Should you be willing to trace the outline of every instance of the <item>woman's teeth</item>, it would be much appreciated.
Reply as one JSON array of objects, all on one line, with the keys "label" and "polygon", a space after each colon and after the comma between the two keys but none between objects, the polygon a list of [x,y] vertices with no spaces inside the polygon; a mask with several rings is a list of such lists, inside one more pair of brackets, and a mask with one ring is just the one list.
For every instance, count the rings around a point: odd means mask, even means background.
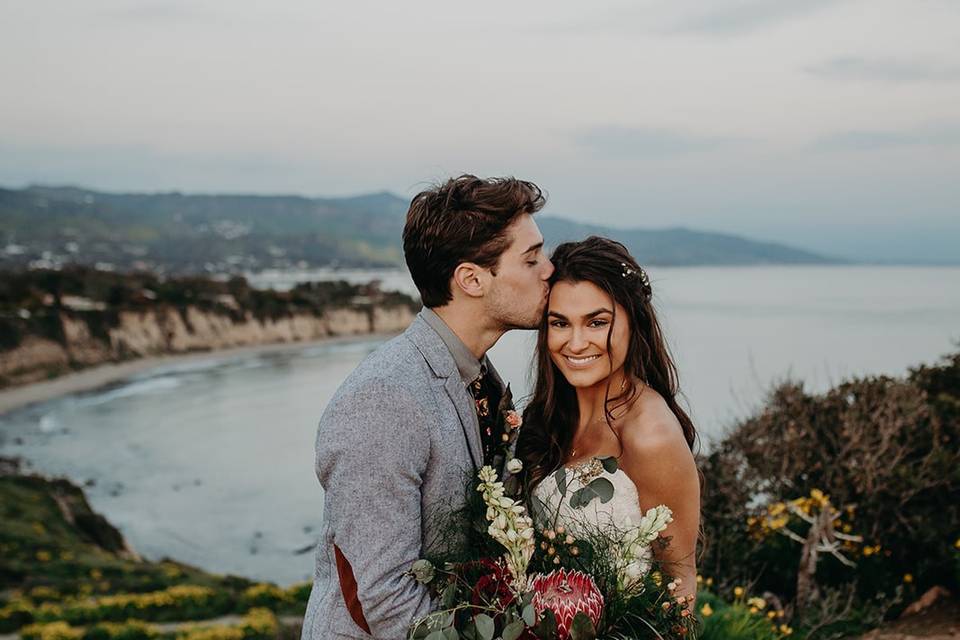
[{"label": "woman's teeth", "polygon": [[565,356],[566,359],[572,364],[578,365],[587,363],[600,358],[600,355],[590,355],[592,356],[581,357],[577,357]]}]

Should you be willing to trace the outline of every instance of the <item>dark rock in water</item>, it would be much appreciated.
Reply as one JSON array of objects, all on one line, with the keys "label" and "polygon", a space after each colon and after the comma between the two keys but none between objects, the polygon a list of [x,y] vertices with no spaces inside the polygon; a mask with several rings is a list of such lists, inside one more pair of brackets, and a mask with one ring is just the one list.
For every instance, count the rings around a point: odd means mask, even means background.
[{"label": "dark rock in water", "polygon": [[306,534],[312,533],[313,529],[314,530],[313,526],[309,525],[305,525],[302,530]]},{"label": "dark rock in water", "polygon": [[88,479],[84,482],[84,486],[90,488],[95,487],[97,483],[95,479],[91,478],[89,479]]}]

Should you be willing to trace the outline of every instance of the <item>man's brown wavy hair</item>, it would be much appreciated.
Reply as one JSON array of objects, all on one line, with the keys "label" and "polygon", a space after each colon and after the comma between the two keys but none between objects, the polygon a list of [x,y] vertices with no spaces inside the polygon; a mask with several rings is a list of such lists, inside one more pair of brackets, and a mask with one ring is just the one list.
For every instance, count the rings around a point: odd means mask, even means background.
[{"label": "man's brown wavy hair", "polygon": [[510,245],[505,231],[519,215],[537,213],[545,203],[545,195],[536,184],[511,177],[480,178],[465,173],[417,194],[411,201],[403,233],[403,246],[406,263],[425,307],[441,307],[452,300],[450,281],[457,266],[465,262],[471,262],[488,269],[495,275],[500,256]]}]

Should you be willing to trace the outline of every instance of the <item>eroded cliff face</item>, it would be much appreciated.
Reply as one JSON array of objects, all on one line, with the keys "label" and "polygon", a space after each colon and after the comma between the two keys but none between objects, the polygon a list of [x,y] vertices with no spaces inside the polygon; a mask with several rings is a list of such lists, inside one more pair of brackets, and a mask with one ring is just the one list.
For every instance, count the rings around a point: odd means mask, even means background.
[{"label": "eroded cliff face", "polygon": [[64,338],[63,343],[35,335],[28,336],[14,349],[0,352],[0,376],[3,386],[12,386],[49,378],[73,369],[149,356],[213,350],[242,346],[313,341],[328,337],[400,332],[406,328],[415,315],[410,308],[402,305],[385,307],[375,305],[363,308],[342,308],[328,310],[319,315],[299,314],[273,319],[258,319],[248,312],[240,322],[227,315],[206,311],[191,306],[181,310],[171,307],[161,307],[140,312],[121,311],[115,326],[107,330],[108,340],[95,336],[85,320],[62,313],[58,314]]}]

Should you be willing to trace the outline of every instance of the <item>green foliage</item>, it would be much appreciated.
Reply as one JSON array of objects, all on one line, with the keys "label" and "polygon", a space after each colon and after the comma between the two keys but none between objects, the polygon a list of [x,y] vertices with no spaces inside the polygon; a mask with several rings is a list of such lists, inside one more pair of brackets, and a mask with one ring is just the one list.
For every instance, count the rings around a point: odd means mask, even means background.
[{"label": "green foliage", "polygon": [[698,597],[698,606],[701,629],[697,640],[778,640],[788,634],[776,630],[781,622],[775,618],[776,622],[766,617],[766,612],[751,612],[749,608],[742,603],[728,603],[709,592],[701,592]]},{"label": "green foliage", "polygon": [[919,591],[939,583],[954,591],[960,585],[953,558],[960,510],[960,408],[960,352],[935,365],[918,367],[902,380],[884,376],[849,380],[822,394],[808,394],[799,383],[785,383],[773,390],[763,411],[739,424],[700,462],[706,481],[703,497],[706,546],[700,571],[719,580],[721,587],[751,583],[788,601],[796,595],[801,544],[781,535],[749,536],[746,522],[758,516],[768,503],[788,503],[820,491],[843,515],[834,524],[864,539],[862,543],[845,543],[841,551],[857,565],[851,569],[829,554],[822,554],[813,579],[814,607],[827,601],[827,594],[841,589],[853,599],[838,601],[834,613],[821,611],[821,617],[842,614],[853,620],[879,596],[889,598],[909,576]]}]

